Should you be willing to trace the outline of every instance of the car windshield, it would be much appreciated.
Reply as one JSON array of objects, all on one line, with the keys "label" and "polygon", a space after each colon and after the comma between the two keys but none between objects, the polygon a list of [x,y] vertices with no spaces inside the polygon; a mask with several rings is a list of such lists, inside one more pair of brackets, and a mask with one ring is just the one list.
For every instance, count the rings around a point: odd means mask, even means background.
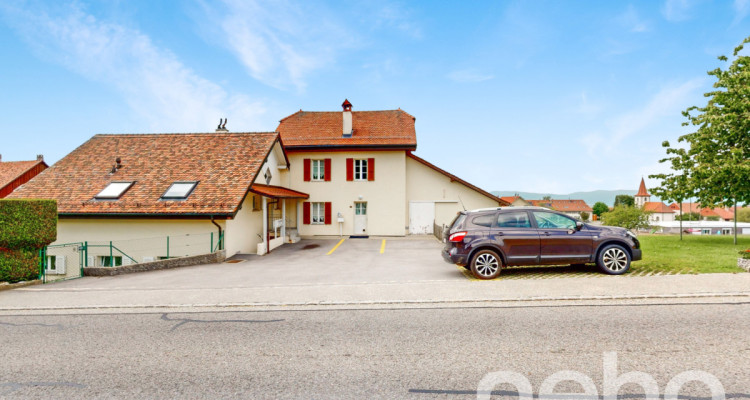
[{"label": "car windshield", "polygon": [[534,216],[537,222],[537,226],[542,229],[572,229],[576,227],[576,221],[568,217],[559,214],[548,212],[534,212]]}]

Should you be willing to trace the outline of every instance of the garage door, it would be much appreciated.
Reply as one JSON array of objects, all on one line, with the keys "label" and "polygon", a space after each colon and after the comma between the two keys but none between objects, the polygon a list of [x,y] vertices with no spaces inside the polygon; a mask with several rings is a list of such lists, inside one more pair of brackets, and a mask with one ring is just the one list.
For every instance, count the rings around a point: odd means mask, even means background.
[{"label": "garage door", "polygon": [[433,226],[435,218],[435,209],[434,202],[410,202],[409,211],[409,234],[433,234]]}]

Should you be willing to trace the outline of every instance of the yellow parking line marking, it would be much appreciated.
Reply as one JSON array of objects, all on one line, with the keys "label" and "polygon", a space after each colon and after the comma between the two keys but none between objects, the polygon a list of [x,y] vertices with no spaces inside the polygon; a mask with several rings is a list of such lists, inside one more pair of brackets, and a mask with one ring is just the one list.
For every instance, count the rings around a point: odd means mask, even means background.
[{"label": "yellow parking line marking", "polygon": [[384,239],[383,238],[380,250],[380,254],[383,254],[385,250],[386,240]]},{"label": "yellow parking line marking", "polygon": [[328,255],[332,254],[346,239],[347,238],[343,238],[326,254]]},{"label": "yellow parking line marking", "polygon": [[473,281],[479,281],[479,279],[475,278],[470,271],[461,266],[456,265],[456,267],[468,280]]}]

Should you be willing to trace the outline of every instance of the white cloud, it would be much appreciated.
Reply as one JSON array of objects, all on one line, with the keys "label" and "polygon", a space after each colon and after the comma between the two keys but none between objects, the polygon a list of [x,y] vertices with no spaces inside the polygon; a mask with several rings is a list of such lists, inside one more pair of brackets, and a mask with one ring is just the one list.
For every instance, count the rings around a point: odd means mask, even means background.
[{"label": "white cloud", "polygon": [[302,92],[306,86],[306,78],[310,73],[333,63],[337,52],[353,43],[352,34],[327,13],[322,6],[310,3],[292,3],[284,1],[261,2],[253,0],[225,0],[218,6],[213,3],[202,3],[202,12],[198,20],[215,40],[234,54],[246,68],[250,76],[265,84],[278,89],[294,88]]},{"label": "white cloud", "polygon": [[379,8],[375,13],[375,26],[396,29],[415,39],[423,39],[423,33],[419,24],[417,24],[412,16],[412,12],[398,4],[393,3],[379,2]]},{"label": "white cloud", "polygon": [[634,135],[647,131],[660,122],[661,119],[666,117],[671,118],[678,114],[689,105],[684,102],[698,89],[704,86],[706,78],[696,78],[677,86],[665,87],[657,93],[641,108],[620,114],[605,120],[604,126],[585,136],[581,142],[587,149],[589,155],[596,158],[609,157],[612,153],[620,150],[622,142]]},{"label": "white cloud", "polygon": [[462,70],[457,70],[452,72],[447,75],[448,78],[456,82],[463,83],[476,83],[490,80],[494,78],[494,75],[482,73],[474,69],[464,69]]},{"label": "white cloud", "polygon": [[734,0],[733,7],[736,13],[733,23],[733,25],[737,24],[745,18],[750,12],[750,0]]},{"label": "white cloud", "polygon": [[151,130],[158,131],[208,131],[220,117],[228,117],[235,127],[257,125],[256,119],[265,111],[260,104],[243,95],[227,93],[222,87],[197,75],[179,61],[175,55],[168,50],[157,47],[148,36],[139,31],[101,20],[85,12],[77,5],[59,7],[54,10],[41,8],[13,7],[6,3],[0,9],[6,18],[42,58],[58,63],[83,76],[110,86],[120,93],[137,116],[147,121]]},{"label": "white cloud", "polygon": [[638,33],[646,32],[650,30],[649,24],[644,20],[640,18],[635,7],[631,4],[624,13],[620,15],[617,19],[619,23],[631,32]]},{"label": "white cloud", "polygon": [[690,0],[666,0],[662,9],[662,13],[667,20],[673,22],[677,22],[686,20],[691,17],[690,10],[694,6],[694,1]]}]

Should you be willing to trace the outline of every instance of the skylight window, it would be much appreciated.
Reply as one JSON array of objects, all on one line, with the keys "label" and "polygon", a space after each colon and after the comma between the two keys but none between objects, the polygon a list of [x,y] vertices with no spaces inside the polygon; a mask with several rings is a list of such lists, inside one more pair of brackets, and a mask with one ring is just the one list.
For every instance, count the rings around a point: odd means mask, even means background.
[{"label": "skylight window", "polygon": [[162,196],[161,199],[166,200],[184,200],[191,194],[198,182],[174,182]]},{"label": "skylight window", "polygon": [[118,199],[132,186],[134,182],[111,182],[100,192],[94,197],[97,199]]}]

